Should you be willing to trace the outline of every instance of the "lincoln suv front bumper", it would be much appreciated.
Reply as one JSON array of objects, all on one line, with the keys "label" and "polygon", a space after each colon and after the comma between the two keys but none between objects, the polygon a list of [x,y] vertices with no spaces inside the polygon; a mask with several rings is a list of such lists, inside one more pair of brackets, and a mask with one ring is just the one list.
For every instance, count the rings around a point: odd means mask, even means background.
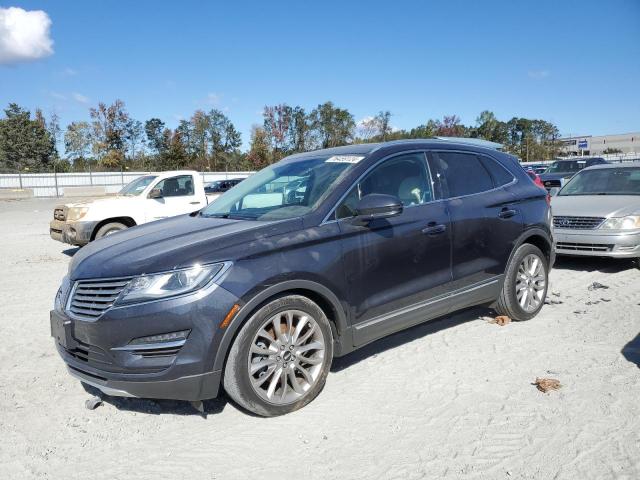
[{"label": "lincoln suv front bumper", "polygon": [[217,397],[222,372],[213,370],[214,360],[224,332],[219,325],[239,299],[220,286],[213,284],[203,289],[183,296],[137,304],[110,307],[95,319],[83,318],[68,309],[56,308],[50,312],[51,329],[58,351],[72,375],[110,395],[197,401]]}]

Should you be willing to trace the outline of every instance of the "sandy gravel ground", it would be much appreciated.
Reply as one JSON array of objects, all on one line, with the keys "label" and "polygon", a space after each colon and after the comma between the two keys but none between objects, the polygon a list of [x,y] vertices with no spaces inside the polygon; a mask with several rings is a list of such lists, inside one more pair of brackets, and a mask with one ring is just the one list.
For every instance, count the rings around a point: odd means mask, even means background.
[{"label": "sandy gravel ground", "polygon": [[[92,412],[83,406],[89,394],[67,374],[49,335],[48,312],[72,252],[48,237],[48,223],[54,200],[0,202],[0,291],[2,295],[2,346],[0,350],[0,479],[114,479],[137,478],[206,479],[294,478],[317,479],[435,478],[458,479],[640,479],[640,273],[627,262],[562,260],[550,276],[554,302],[532,321],[498,326],[481,318],[489,312],[476,308],[402,332],[335,362],[325,390],[315,402],[297,413],[270,420],[248,416],[223,398],[207,402],[205,419],[184,402],[110,399]],[[561,381],[562,389],[544,394],[531,385],[536,377],[552,377]],[[610,288],[588,290],[593,281]]]}]

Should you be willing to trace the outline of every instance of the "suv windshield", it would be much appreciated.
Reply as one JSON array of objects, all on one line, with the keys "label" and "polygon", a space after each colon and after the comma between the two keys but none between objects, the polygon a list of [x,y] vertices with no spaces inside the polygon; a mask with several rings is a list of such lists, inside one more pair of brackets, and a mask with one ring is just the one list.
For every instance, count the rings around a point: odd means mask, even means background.
[{"label": "suv windshield", "polygon": [[581,167],[578,161],[559,161],[555,162],[550,166],[547,169],[544,173],[546,174],[551,173],[564,173],[577,172],[581,170]]},{"label": "suv windshield", "polygon": [[640,168],[609,168],[605,169],[584,170],[572,178],[558,194],[562,196],[583,195],[640,195]]},{"label": "suv windshield", "polygon": [[202,211],[202,216],[261,220],[288,219],[306,214],[314,210],[343,178],[352,167],[364,157],[352,155],[337,155],[339,156],[308,158],[279,162],[260,171],[224,194]]},{"label": "suv windshield", "polygon": [[119,195],[136,196],[142,193],[147,186],[157,177],[149,175],[150,176],[143,176],[131,182],[123,187],[118,193]]}]

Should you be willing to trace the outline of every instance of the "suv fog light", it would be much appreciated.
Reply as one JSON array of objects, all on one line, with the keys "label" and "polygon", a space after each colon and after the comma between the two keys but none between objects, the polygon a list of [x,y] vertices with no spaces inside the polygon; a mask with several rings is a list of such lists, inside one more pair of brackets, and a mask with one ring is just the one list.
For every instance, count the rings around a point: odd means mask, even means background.
[{"label": "suv fog light", "polygon": [[182,330],[168,333],[137,338],[131,341],[128,345],[137,345],[158,343],[179,341],[182,340],[186,340],[191,330]]}]

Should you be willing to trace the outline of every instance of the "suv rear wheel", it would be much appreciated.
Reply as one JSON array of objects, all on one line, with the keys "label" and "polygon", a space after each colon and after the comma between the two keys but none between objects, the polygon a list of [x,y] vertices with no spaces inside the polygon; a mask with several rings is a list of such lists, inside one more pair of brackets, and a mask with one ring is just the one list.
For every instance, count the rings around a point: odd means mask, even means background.
[{"label": "suv rear wheel", "polygon": [[299,409],[312,401],[322,391],[332,360],[333,348],[331,327],[325,313],[313,302],[304,296],[290,295],[271,301],[254,313],[241,329],[230,350],[224,372],[224,387],[229,396],[243,408],[262,416],[277,416]]},{"label": "suv rear wheel", "polygon": [[528,320],[536,316],[544,304],[548,286],[548,263],[546,258],[539,248],[531,244],[525,243],[516,250],[509,263],[506,273],[501,294],[496,303],[495,309],[498,313],[520,321]]}]

